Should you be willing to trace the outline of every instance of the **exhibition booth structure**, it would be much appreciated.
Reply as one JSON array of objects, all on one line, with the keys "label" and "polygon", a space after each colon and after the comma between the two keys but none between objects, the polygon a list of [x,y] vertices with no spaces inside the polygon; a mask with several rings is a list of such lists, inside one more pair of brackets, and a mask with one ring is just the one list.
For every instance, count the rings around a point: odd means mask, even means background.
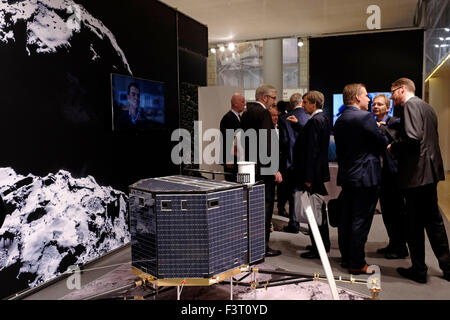
[{"label": "exhibition booth structure", "polygon": [[[102,2],[84,0],[50,1],[3,1],[0,6],[0,60],[3,64],[0,86],[7,93],[0,109],[0,135],[4,138],[0,163],[0,283],[0,298],[19,299],[39,294],[44,288],[64,287],[60,296],[76,299],[82,297],[68,293],[75,287],[81,295],[81,283],[92,290],[82,298],[98,299],[115,293],[114,298],[127,296],[121,291],[143,286],[157,296],[161,287],[177,287],[179,300],[183,286],[199,287],[220,284],[230,285],[231,299],[234,282],[251,289],[294,284],[313,280],[334,281],[367,285],[374,299],[381,290],[376,277],[370,281],[348,277],[322,276],[317,272],[312,275],[269,266],[265,262],[265,185],[254,179],[254,173],[240,176],[237,183],[208,179],[200,175],[183,175],[183,169],[202,168],[199,164],[176,164],[170,154],[178,142],[171,138],[175,130],[184,129],[194,137],[190,142],[194,151],[195,133],[194,122],[203,121],[204,129],[217,128],[227,105],[216,106],[218,100],[229,102],[230,94],[237,92],[235,87],[207,87],[208,30],[206,26],[157,0],[109,0],[107,10]],[[342,88],[348,83],[364,81],[372,97],[379,92],[389,94],[389,84],[401,75],[422,83],[424,30],[409,30],[310,38],[309,43],[309,88],[325,93],[324,110],[332,125],[342,108]],[[109,267],[121,264],[101,286],[94,277],[78,277],[88,270],[94,272],[101,259]],[[326,253],[320,263],[331,272]],[[115,278],[124,286],[110,290]],[[351,47],[356,41],[360,50],[341,50]],[[256,279],[256,274],[281,277]],[[422,96],[422,89],[418,84],[417,95]],[[395,116],[400,108],[390,108]],[[223,172],[213,172],[222,177]]]}]

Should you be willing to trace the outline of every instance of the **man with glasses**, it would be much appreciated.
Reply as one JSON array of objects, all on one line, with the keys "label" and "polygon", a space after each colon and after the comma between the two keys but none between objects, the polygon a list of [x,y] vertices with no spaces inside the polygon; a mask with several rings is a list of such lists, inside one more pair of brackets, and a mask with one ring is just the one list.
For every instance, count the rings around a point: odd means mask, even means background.
[{"label": "man with glasses", "polygon": [[408,268],[398,268],[397,272],[404,277],[420,283],[427,283],[427,266],[425,262],[425,246],[424,229],[426,230],[431,246],[446,280],[450,282],[450,259],[448,239],[442,217],[437,203],[437,183],[445,178],[439,143],[437,127],[437,117],[432,107],[422,100],[414,95],[415,91],[415,86],[413,81],[407,78],[400,78],[391,84],[391,98],[396,106],[402,106],[404,110],[401,120],[399,141],[394,142],[387,147],[389,151],[398,158],[398,174],[400,187],[405,190],[407,229],[407,240],[410,251],[412,266]]},{"label": "man with glasses", "polygon": [[[262,175],[261,169],[265,167],[270,167],[270,164],[263,164],[261,160],[261,156],[259,148],[260,144],[259,140],[261,132],[265,131],[267,138],[266,145],[267,155],[278,157],[278,154],[271,154],[271,131],[274,127],[269,110],[276,105],[276,98],[277,91],[273,86],[267,85],[262,85],[256,89],[255,98],[257,102],[251,103],[247,103],[247,109],[243,114],[241,120],[242,129],[245,131],[251,129],[255,129],[258,138],[257,149],[257,160],[255,176],[256,180],[263,180],[265,185],[265,212],[266,216],[265,220],[266,254],[267,257],[276,256],[281,254],[281,250],[274,250],[269,247],[270,229],[274,205],[275,182],[280,183],[282,179],[280,171],[269,175]],[[246,145],[246,153],[250,147]]]}]

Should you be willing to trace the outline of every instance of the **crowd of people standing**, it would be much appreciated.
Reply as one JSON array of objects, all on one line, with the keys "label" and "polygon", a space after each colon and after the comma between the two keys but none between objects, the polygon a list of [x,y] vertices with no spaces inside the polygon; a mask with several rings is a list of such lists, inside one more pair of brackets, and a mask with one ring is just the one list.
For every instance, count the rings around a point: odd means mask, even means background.
[{"label": "crowd of people standing", "polygon": [[[338,243],[341,256],[341,265],[353,274],[370,273],[365,254],[365,247],[378,200],[389,239],[388,246],[377,250],[387,259],[404,259],[410,255],[412,266],[408,268],[398,268],[397,272],[402,276],[420,283],[426,283],[425,245],[424,230],[426,230],[431,246],[446,280],[450,281],[450,260],[448,239],[437,201],[437,183],[445,178],[437,131],[437,117],[432,107],[416,96],[414,83],[410,79],[401,78],[392,83],[390,100],[386,95],[377,95],[372,102],[372,112],[369,112],[370,99],[364,84],[356,83],[346,85],[343,91],[344,109],[332,129],[328,116],[323,112],[324,96],[320,91],[310,90],[303,95],[297,94],[292,95],[285,113],[279,114],[277,107],[277,90],[271,85],[262,85],[256,90],[255,101],[247,103],[246,111],[242,111],[245,100],[241,94],[234,94],[231,100],[235,123],[232,128],[267,130],[267,148],[270,154],[271,132],[277,132],[279,143],[279,170],[273,174],[267,175],[261,174],[261,168],[268,165],[258,160],[256,166],[256,179],[265,183],[266,243],[266,257],[280,255],[281,251],[269,247],[271,221],[274,207],[275,189],[278,189],[279,212],[284,215],[284,201],[289,203],[289,223],[282,231],[295,233],[299,232],[299,225],[295,218],[294,205],[295,191],[306,191],[311,194],[328,195],[325,185],[330,179],[328,160],[330,133],[334,134],[338,168],[337,185],[341,187],[341,209],[338,224]],[[330,241],[326,211],[318,228],[326,250],[330,251]],[[311,245],[307,247],[308,251],[301,254],[301,258],[312,259],[319,258],[316,242],[311,233]],[[391,98],[395,107],[402,107],[403,111],[400,118],[388,116]],[[224,164],[227,171],[237,173],[236,162]],[[227,129],[222,124],[231,114],[226,114],[221,123],[221,130]],[[236,108],[236,101],[240,101],[240,107]]]}]

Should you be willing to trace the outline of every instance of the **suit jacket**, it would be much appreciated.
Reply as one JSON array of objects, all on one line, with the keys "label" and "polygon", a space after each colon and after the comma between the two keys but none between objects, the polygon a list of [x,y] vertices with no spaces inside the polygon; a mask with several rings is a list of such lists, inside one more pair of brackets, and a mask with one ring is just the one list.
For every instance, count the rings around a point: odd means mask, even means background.
[{"label": "suit jacket", "polygon": [[342,114],[336,121],[334,127],[334,135],[336,146],[338,168],[337,185],[341,186],[356,187],[370,187],[379,185],[381,181],[380,155],[387,145],[387,141],[385,137],[378,128],[376,121],[371,113],[359,109],[353,105],[345,108]]},{"label": "suit jacket", "polygon": [[[279,118],[278,123],[280,138],[280,171],[283,175],[283,179],[287,178],[292,172],[291,167],[292,169],[293,163],[294,145],[301,130],[309,119],[310,117],[304,110],[303,108],[297,108],[290,111]],[[293,114],[298,120],[298,124],[294,124],[285,119]]]},{"label": "suit jacket", "polygon": [[263,166],[270,166],[270,164],[266,165],[262,165],[260,160],[259,153],[259,130],[267,130],[267,154],[270,155],[271,153],[271,129],[275,129],[274,128],[270,112],[258,103],[254,102],[248,102],[246,110],[242,115],[241,120],[241,125],[243,130],[246,131],[249,129],[253,129],[256,130],[257,140],[258,142],[256,147],[257,151],[257,159],[250,159],[249,157],[250,145],[249,147],[248,142],[245,144],[246,158],[249,161],[256,160],[256,171],[257,179],[260,179],[260,168]]},{"label": "suit jacket", "polygon": [[[224,166],[226,163],[226,159],[227,153],[229,158],[234,160],[235,165],[237,161],[237,157],[234,154],[232,149],[227,146],[229,142],[230,147],[234,143],[227,141],[226,132],[227,129],[231,129],[236,130],[241,128],[241,123],[237,116],[230,110],[223,116],[220,122],[220,130],[222,134],[223,140],[222,151],[223,151],[222,155],[222,159]],[[237,171],[236,165],[233,171]]]},{"label": "suit jacket", "polygon": [[316,114],[307,121],[303,129],[297,139],[294,149],[294,170],[295,184],[299,187],[304,187],[304,182],[311,182],[313,193],[324,193],[324,182],[330,181],[328,161],[328,152],[330,137],[330,126],[328,118],[321,112]]},{"label": "suit jacket", "polygon": [[398,174],[400,188],[413,188],[429,184],[436,183],[440,180],[445,180],[443,165],[439,144],[437,117],[432,107],[418,97],[413,97],[405,103],[403,114],[401,118],[400,135],[400,141],[392,143],[391,152],[398,157],[399,167]]},{"label": "suit jacket", "polygon": [[[383,162],[382,173],[382,177],[383,185],[389,184],[391,187],[397,185],[398,161],[386,149],[382,153]],[[399,140],[400,124],[400,119],[396,117],[392,117],[388,116],[385,120],[386,124],[379,127],[379,128],[386,137],[389,144]]]}]

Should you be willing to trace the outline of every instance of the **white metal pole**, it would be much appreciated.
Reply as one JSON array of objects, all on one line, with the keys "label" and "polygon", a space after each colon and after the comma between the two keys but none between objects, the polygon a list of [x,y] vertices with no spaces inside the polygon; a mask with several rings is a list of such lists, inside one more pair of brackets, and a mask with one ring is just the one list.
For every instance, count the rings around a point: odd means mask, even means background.
[{"label": "white metal pole", "polygon": [[304,205],[307,217],[311,231],[313,234],[317,249],[323,266],[325,271],[330,288],[333,300],[340,300],[337,290],[335,281],[326,252],[319,230],[314,216],[309,198],[305,192],[302,196],[301,199]]},{"label": "white metal pole", "polygon": [[230,277],[230,300],[233,300],[233,277]]}]

